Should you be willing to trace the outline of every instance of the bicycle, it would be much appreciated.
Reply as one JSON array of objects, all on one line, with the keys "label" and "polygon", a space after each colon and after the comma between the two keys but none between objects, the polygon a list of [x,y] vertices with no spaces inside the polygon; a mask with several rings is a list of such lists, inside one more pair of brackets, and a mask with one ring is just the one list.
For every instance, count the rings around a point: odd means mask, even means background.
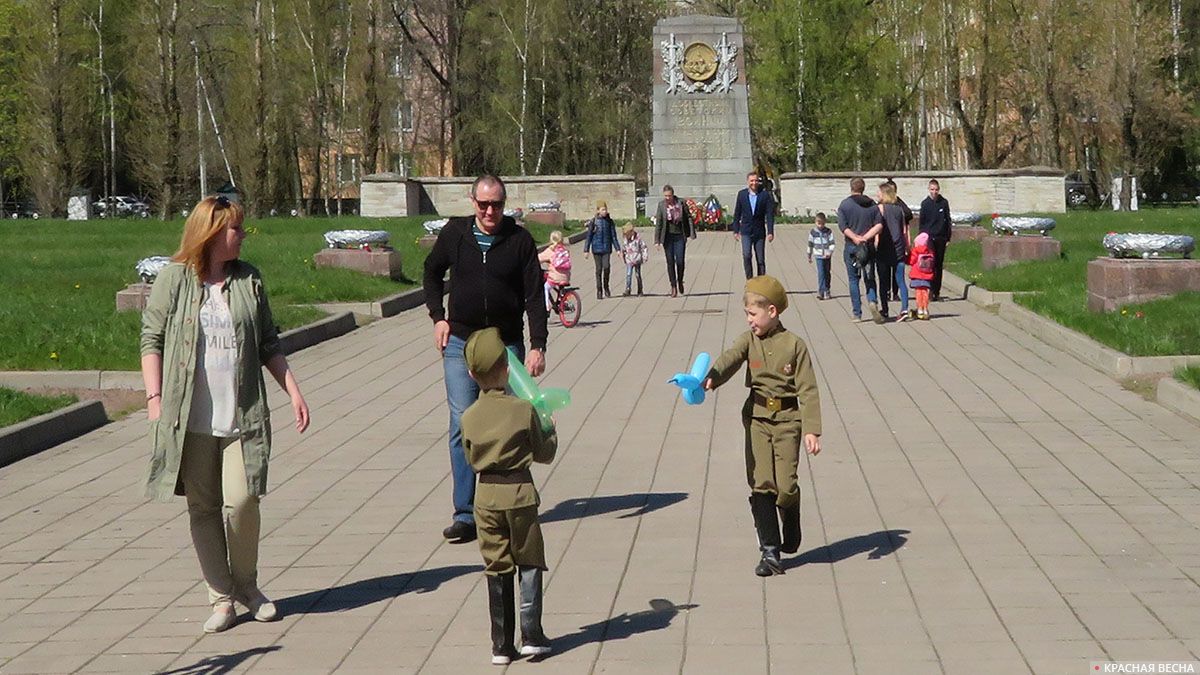
[{"label": "bicycle", "polygon": [[569,329],[577,324],[581,316],[582,304],[577,287],[555,284],[551,302],[551,309],[558,315],[563,326]]}]

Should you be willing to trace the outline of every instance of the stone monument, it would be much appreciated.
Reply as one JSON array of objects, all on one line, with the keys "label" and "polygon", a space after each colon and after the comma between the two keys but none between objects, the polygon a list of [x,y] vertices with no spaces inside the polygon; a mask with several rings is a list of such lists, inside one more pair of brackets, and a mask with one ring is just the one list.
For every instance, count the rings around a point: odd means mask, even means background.
[{"label": "stone monument", "polygon": [[746,186],[746,173],[754,168],[750,134],[743,33],[740,22],[733,18],[693,15],[661,19],[653,30],[652,161],[651,184],[646,208],[651,214],[660,197],[663,185],[670,184],[681,199],[694,198],[700,203],[712,193],[730,211],[738,191]]}]

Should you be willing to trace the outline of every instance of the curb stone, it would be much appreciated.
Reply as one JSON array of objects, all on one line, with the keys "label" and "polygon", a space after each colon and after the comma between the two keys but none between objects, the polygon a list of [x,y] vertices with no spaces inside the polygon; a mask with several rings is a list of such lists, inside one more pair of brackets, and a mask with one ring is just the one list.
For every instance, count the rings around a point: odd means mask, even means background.
[{"label": "curb stone", "polygon": [[26,457],[30,456],[87,433],[109,422],[100,401],[84,401],[0,429],[0,467],[6,466]]},{"label": "curb stone", "polygon": [[1172,377],[1166,377],[1159,380],[1156,389],[1156,401],[1165,407],[1190,418],[1200,424],[1200,391],[1176,380]]}]

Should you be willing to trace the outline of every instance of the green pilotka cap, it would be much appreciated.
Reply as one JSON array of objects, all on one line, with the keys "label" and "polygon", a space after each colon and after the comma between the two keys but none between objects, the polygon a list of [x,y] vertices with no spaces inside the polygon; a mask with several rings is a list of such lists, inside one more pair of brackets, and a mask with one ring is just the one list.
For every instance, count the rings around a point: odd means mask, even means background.
[{"label": "green pilotka cap", "polygon": [[774,277],[767,275],[761,275],[748,280],[745,287],[746,291],[765,297],[767,301],[774,305],[780,314],[788,307],[788,301],[786,291],[780,282]]},{"label": "green pilotka cap", "polygon": [[470,371],[477,374],[490,372],[498,362],[506,359],[505,346],[497,328],[493,327],[479,330],[471,334],[466,343],[464,353],[467,366]]}]

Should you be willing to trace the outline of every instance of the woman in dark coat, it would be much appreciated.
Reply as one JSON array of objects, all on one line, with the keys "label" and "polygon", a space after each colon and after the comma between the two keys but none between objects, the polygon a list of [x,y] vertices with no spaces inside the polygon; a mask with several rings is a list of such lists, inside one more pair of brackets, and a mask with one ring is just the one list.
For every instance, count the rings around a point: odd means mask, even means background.
[{"label": "woman in dark coat", "polygon": [[696,239],[696,231],[685,204],[675,196],[672,186],[666,184],[663,188],[663,198],[657,206],[655,222],[655,246],[664,250],[667,262],[668,278],[671,284],[671,297],[684,293],[684,276],[687,239]]}]

